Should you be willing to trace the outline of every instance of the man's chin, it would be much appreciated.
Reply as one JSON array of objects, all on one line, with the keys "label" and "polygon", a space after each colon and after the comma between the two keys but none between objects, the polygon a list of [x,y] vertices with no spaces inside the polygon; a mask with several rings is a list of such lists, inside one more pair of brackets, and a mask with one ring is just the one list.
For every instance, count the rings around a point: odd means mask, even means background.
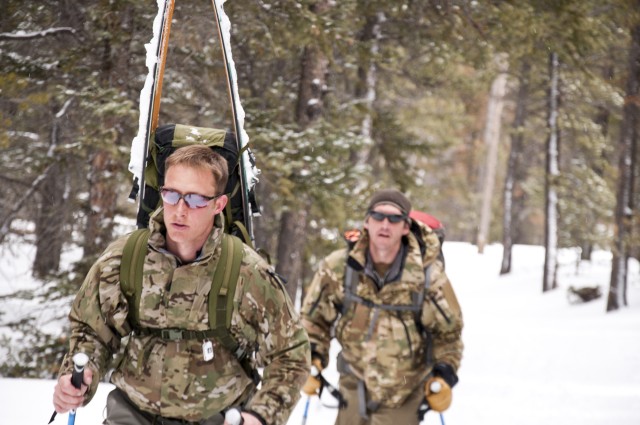
[{"label": "man's chin", "polygon": [[176,241],[180,241],[186,239],[187,237],[188,227],[184,226],[172,226],[174,225],[167,227],[167,237],[172,240]]}]

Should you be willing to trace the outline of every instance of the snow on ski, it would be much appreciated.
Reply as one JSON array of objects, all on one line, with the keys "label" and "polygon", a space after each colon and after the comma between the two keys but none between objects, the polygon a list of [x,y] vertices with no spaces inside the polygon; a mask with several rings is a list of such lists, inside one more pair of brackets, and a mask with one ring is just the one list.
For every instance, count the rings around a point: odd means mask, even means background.
[{"label": "snow on ski", "polygon": [[237,82],[237,75],[231,51],[230,38],[230,32],[231,26],[230,21],[223,8],[223,3],[227,0],[212,0],[223,56],[227,78],[229,95],[231,103],[234,125],[238,147],[238,151],[242,153],[240,160],[241,164],[240,169],[240,177],[243,202],[243,213],[246,228],[251,240],[254,240],[252,221],[252,210],[250,194],[258,180],[257,176],[259,173],[251,154],[247,147],[249,138],[244,128],[245,113],[239,98]]},{"label": "snow on ski", "polygon": [[[151,41],[145,45],[146,53],[146,64],[148,71],[143,88],[140,94],[139,111],[140,109],[138,132],[132,142],[128,169],[134,176],[141,191],[138,202],[142,202],[144,191],[144,173],[148,148],[151,135],[157,126],[163,74],[169,35],[174,6],[174,0],[157,0],[158,12],[153,22],[153,35]],[[132,192],[129,199],[134,202],[137,192]]]}]

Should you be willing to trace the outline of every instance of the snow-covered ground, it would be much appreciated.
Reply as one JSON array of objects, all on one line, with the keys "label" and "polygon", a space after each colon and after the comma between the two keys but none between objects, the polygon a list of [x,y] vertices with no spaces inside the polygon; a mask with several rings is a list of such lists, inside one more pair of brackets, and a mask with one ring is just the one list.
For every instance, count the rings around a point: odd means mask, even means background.
[{"label": "snow-covered ground", "polygon": [[[498,245],[489,245],[481,256],[473,245],[446,241],[444,245],[448,273],[462,305],[465,322],[463,337],[465,348],[459,383],[454,390],[452,407],[443,415],[447,424],[502,425],[610,425],[640,425],[640,273],[637,261],[631,263],[628,297],[629,306],[613,313],[605,313],[606,297],[585,304],[569,304],[566,289],[571,285],[578,287],[600,285],[603,292],[607,293],[610,270],[610,254],[596,251],[591,262],[576,263],[577,251],[561,250],[559,276],[560,288],[543,294],[541,290],[544,249],[537,246],[516,246],[513,255],[513,272],[507,276],[499,276],[502,248]],[[45,424],[53,411],[51,397],[55,382],[51,380],[0,379],[1,424]],[[0,260],[0,294],[22,285],[33,285],[28,276],[29,256],[17,251],[12,258],[4,251]],[[335,401],[326,393],[320,401],[317,397],[310,398],[307,425],[331,425],[336,414]],[[101,384],[98,394],[88,406],[78,410],[76,425],[99,424],[110,384]],[[306,400],[304,396],[291,415],[288,425],[301,424]],[[17,313],[33,306],[25,300],[23,305],[0,303],[0,310]],[[440,424],[441,418],[430,412],[423,424]],[[332,382],[338,382],[333,362],[325,373]],[[55,424],[65,423],[68,417],[58,414]]]}]

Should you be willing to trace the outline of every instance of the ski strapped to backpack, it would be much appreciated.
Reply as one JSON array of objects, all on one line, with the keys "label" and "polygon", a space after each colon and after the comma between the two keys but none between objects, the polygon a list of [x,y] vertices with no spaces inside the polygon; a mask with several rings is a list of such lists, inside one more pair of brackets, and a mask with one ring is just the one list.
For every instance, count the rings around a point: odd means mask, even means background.
[{"label": "ski strapped to backpack", "polygon": [[139,335],[153,335],[164,339],[175,340],[193,339],[204,340],[213,338],[234,355],[237,359],[246,373],[256,385],[260,380],[260,374],[251,366],[251,352],[243,349],[230,332],[231,318],[233,310],[233,301],[243,256],[243,243],[239,238],[225,233],[222,234],[220,259],[212,277],[212,285],[209,294],[208,314],[209,320],[209,330],[203,331],[169,328],[171,329],[144,328],[140,326],[139,317],[139,311],[145,258],[148,251],[148,240],[150,233],[150,229],[138,229],[130,234],[124,246],[120,269],[120,282],[122,290],[130,304],[129,311],[129,319],[135,333]]},{"label": "ski strapped to backpack", "polygon": [[[138,134],[132,142],[129,170],[134,174],[133,186],[129,195],[130,201],[136,201],[139,192],[143,193],[139,200],[137,222],[139,229],[147,226],[150,213],[159,206],[158,183],[163,184],[162,176],[158,176],[159,165],[163,166],[163,160],[156,161],[158,135],[166,136],[180,133],[178,126],[172,124],[168,126],[158,126],[164,71],[168,54],[169,39],[175,0],[158,0],[158,14],[154,22],[154,35],[148,47],[155,52],[155,61],[146,61],[149,71],[140,98],[140,116]],[[230,22],[224,11],[223,4],[225,0],[212,0],[213,11],[226,74],[228,92],[233,120],[233,131],[228,131],[226,135],[224,130],[202,129],[209,135],[214,131],[222,131],[224,142],[224,148],[221,153],[229,163],[229,183],[225,192],[231,199],[225,212],[225,228],[227,232],[239,237],[248,245],[253,248],[254,238],[252,217],[260,215],[260,209],[256,201],[255,189],[260,171],[256,166],[255,158],[249,147],[249,138],[244,129],[244,120],[245,114],[241,104],[238,92],[237,76],[231,52],[230,37]],[[188,136],[180,142],[195,143],[204,142],[206,138]],[[188,131],[201,129],[189,126]],[[224,152],[230,153],[233,158],[226,157]]]}]

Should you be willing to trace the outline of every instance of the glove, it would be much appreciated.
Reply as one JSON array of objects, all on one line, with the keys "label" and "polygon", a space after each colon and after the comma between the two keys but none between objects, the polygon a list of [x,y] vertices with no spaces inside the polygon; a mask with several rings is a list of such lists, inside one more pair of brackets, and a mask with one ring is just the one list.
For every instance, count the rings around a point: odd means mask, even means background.
[{"label": "glove", "polygon": [[452,393],[451,388],[447,382],[442,377],[434,376],[425,382],[425,397],[431,410],[438,412],[442,412],[450,407],[452,400]]},{"label": "glove", "polygon": [[318,395],[322,387],[322,383],[318,376],[323,369],[321,360],[318,358],[313,358],[312,361],[311,373],[303,387],[302,392],[310,396]]}]

